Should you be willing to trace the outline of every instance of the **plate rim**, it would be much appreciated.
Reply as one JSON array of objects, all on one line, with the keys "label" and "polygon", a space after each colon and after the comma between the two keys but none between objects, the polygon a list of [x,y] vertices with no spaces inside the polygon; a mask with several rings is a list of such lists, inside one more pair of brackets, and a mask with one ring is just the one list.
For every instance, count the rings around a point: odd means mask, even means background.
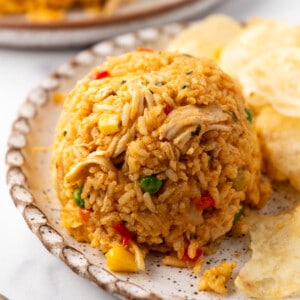
[{"label": "plate rim", "polygon": [[202,18],[215,6],[226,0],[188,0],[190,4],[185,4],[184,0],[176,0],[184,3],[176,8],[166,10],[150,16],[137,19],[129,19],[123,22],[119,21],[114,23],[90,26],[76,26],[49,28],[45,25],[45,28],[5,27],[0,25],[0,46],[19,49],[56,49],[78,47],[88,47],[102,40],[109,39],[116,36],[141,29],[157,27],[176,22],[196,20]]}]

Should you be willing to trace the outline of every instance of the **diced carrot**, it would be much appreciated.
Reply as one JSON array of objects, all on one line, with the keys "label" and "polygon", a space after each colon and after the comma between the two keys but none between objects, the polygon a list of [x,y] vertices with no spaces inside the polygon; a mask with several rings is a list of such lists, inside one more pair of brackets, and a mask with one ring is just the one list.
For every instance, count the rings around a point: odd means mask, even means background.
[{"label": "diced carrot", "polygon": [[84,208],[80,208],[79,211],[80,216],[84,223],[88,222],[89,218],[90,218],[91,214],[92,211]]}]

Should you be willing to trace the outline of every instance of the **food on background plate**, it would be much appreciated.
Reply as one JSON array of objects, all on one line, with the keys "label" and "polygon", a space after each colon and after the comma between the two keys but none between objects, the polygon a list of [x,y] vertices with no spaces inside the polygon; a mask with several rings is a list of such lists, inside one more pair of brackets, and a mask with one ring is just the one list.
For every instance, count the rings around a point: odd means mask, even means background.
[{"label": "food on background plate", "polygon": [[[194,267],[200,264],[206,247],[231,229],[241,205],[260,207],[267,201],[270,191],[269,181],[261,174],[261,156],[257,140],[252,127],[250,114],[244,105],[244,100],[235,82],[218,68],[211,60],[168,52],[154,52],[149,49],[141,49],[118,57],[109,57],[103,65],[95,68],[79,82],[66,98],[56,130],[52,161],[52,173],[55,187],[62,205],[61,214],[62,225],[78,240],[90,243],[92,247],[99,247],[106,255],[109,267],[115,271],[135,271],[144,269],[144,257],[149,250],[159,251],[165,254],[170,265],[179,263],[180,267]],[[126,257],[128,268],[121,265]]]},{"label": "food on background plate", "polygon": [[276,216],[264,215],[251,216],[249,220],[250,228],[252,256],[250,260],[242,268],[235,281],[236,285],[249,296],[261,299],[276,299],[291,296],[299,296],[300,292],[300,259],[299,255],[300,241],[300,207],[298,206],[290,211]]},{"label": "food on background plate", "polygon": [[51,21],[63,18],[65,11],[72,9],[83,9],[95,12],[99,12],[105,15],[109,15],[113,13],[118,7],[132,0],[65,0],[8,0],[0,0],[0,14],[6,15],[17,14],[26,14],[29,20],[36,21]]},{"label": "food on background plate", "polygon": [[169,43],[167,50],[172,51],[177,51],[199,57],[203,56],[218,60],[219,56],[225,45],[232,40],[235,36],[241,32],[242,26],[240,23],[233,19],[224,15],[212,15],[192,25],[185,30],[184,30]]}]

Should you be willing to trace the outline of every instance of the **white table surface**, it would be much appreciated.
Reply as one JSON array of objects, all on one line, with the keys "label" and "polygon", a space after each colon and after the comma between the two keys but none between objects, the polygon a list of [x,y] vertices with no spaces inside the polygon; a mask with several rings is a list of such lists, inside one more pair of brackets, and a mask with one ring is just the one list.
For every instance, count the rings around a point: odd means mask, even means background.
[{"label": "white table surface", "polygon": [[[0,139],[0,189],[1,193],[0,206],[0,293],[13,300],[34,299],[52,300],[67,299],[77,300],[82,299],[91,300],[96,299],[111,300],[116,299],[88,281],[80,277],[74,273],[58,259],[50,254],[28,228],[20,213],[18,212],[10,198],[6,185],[6,170],[4,159],[6,148],[6,142],[9,135],[11,124],[15,117],[17,111],[29,90],[36,86],[47,74],[74,55],[79,50],[39,51],[6,49],[0,48],[0,126],[1,130]],[[300,24],[300,0],[223,0],[224,2],[207,13],[224,13],[244,21],[251,16],[260,16],[277,18]]]}]

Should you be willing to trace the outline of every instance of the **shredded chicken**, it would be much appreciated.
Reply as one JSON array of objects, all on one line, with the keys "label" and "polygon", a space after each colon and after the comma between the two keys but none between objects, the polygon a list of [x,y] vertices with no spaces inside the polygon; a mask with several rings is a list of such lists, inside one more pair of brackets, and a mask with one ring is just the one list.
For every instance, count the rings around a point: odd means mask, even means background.
[{"label": "shredded chicken", "polygon": [[178,134],[179,135],[175,137],[173,142],[179,149],[183,150],[186,144],[190,139],[192,135],[192,132],[195,132],[197,125],[195,125],[187,128]]},{"label": "shredded chicken", "polygon": [[130,119],[134,120],[137,117],[143,113],[144,107],[145,94],[141,87],[139,85],[138,81],[134,80],[128,83],[128,90],[132,97],[132,100],[130,114]]},{"label": "shredded chicken", "polygon": [[112,156],[114,158],[121,154],[123,152],[127,149],[128,145],[129,142],[134,139],[135,131],[135,127],[132,126],[120,139]]},{"label": "shredded chicken", "polygon": [[191,105],[187,105],[189,106],[179,107],[171,111],[166,120],[166,123],[160,128],[159,133],[159,138],[161,139],[174,140],[174,143],[180,148],[178,149],[183,149],[184,146],[191,137],[191,133],[194,132],[199,124],[201,127],[201,135],[205,132],[211,130],[229,130],[228,126],[221,124],[215,124],[226,121],[230,117],[225,113],[218,107],[213,105],[202,107],[198,107]]},{"label": "shredded chicken", "polygon": [[72,167],[69,172],[65,175],[65,182],[69,184],[71,184],[75,183],[79,180],[84,177],[83,173],[86,172],[87,168],[88,167],[93,164],[102,166],[108,170],[115,170],[115,166],[111,163],[109,159],[103,156],[104,152],[105,151],[96,151],[87,157],[84,161],[80,162]]}]

